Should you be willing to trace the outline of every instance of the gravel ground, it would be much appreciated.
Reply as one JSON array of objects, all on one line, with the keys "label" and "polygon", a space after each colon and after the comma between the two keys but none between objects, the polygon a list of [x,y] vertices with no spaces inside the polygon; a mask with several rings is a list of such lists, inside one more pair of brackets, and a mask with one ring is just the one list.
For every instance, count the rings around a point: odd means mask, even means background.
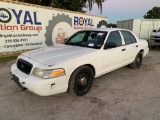
[{"label": "gravel ground", "polygon": [[144,59],[142,67],[139,69],[134,70],[127,67],[124,67],[115,71],[102,76],[94,80],[93,86],[89,93],[84,96],[80,97],[73,96],[67,93],[60,94],[48,97],[41,97],[27,91],[23,92],[14,82],[10,80],[10,67],[15,61],[13,60],[6,63],[0,63],[0,68],[0,120],[63,120],[160,120],[160,57],[160,49],[158,48],[155,50],[151,50],[147,56]]}]

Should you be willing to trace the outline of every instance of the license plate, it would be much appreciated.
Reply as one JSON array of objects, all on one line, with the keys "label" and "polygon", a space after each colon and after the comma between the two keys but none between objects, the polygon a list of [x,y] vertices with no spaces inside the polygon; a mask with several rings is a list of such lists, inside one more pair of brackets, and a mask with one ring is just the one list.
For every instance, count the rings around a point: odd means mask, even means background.
[{"label": "license plate", "polygon": [[21,87],[22,86],[19,81],[19,78],[15,75],[13,73],[12,78],[17,85]]}]

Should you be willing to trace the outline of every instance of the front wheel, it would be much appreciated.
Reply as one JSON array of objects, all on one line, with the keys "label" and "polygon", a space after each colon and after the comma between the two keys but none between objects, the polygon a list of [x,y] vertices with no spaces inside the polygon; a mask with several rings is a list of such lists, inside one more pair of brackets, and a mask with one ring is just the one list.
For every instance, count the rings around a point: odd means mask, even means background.
[{"label": "front wheel", "polygon": [[136,69],[141,67],[142,62],[143,58],[143,56],[142,52],[139,52],[136,57],[133,63],[130,64],[130,66],[132,69]]},{"label": "front wheel", "polygon": [[79,67],[79,68],[75,70],[71,76],[69,83],[68,92],[75,95],[80,96],[85,95],[90,89],[92,85],[93,81],[93,75],[94,77],[93,72],[88,66],[83,66]]}]

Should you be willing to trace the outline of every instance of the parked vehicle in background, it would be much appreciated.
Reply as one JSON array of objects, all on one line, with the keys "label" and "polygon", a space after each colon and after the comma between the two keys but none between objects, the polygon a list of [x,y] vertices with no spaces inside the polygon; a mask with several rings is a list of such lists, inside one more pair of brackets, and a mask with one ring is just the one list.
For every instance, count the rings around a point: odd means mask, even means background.
[{"label": "parked vehicle in background", "polygon": [[155,48],[156,46],[160,46],[160,28],[157,30],[153,30],[152,34],[151,34],[149,42],[149,46],[152,48]]},{"label": "parked vehicle in background", "polygon": [[50,47],[42,48],[25,53],[21,54],[18,58],[16,63],[12,65],[11,69],[12,75],[12,79],[21,87],[41,96],[47,96],[56,94],[68,91],[72,94],[80,96],[85,95],[90,89],[92,85],[93,79],[98,77],[109,72],[117,69],[126,65],[130,65],[131,68],[135,69],[140,67],[142,63],[143,59],[147,54],[149,50],[148,48],[148,44],[146,40],[141,40],[132,32],[128,30],[122,29],[105,28],[105,29],[96,28],[92,29],[84,30],[77,32],[73,35],[67,40],[66,40],[64,44],[55,45]]},{"label": "parked vehicle in background", "polygon": [[132,31],[141,39],[146,39],[148,41],[151,35],[153,30],[160,28],[160,19],[129,19],[131,20],[117,21],[117,26],[118,28],[127,29]]}]

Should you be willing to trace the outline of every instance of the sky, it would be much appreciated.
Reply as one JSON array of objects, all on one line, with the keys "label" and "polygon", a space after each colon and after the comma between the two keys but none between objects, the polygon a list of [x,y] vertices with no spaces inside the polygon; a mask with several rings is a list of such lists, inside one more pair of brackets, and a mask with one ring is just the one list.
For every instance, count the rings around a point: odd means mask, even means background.
[{"label": "sky", "polygon": [[103,4],[102,15],[98,9],[96,3],[93,7],[91,11],[87,11],[88,14],[91,14],[100,16],[104,16],[108,18],[108,23],[117,23],[117,21],[132,19],[143,19],[143,16],[150,10],[155,6],[160,7],[160,0],[106,0]]}]

